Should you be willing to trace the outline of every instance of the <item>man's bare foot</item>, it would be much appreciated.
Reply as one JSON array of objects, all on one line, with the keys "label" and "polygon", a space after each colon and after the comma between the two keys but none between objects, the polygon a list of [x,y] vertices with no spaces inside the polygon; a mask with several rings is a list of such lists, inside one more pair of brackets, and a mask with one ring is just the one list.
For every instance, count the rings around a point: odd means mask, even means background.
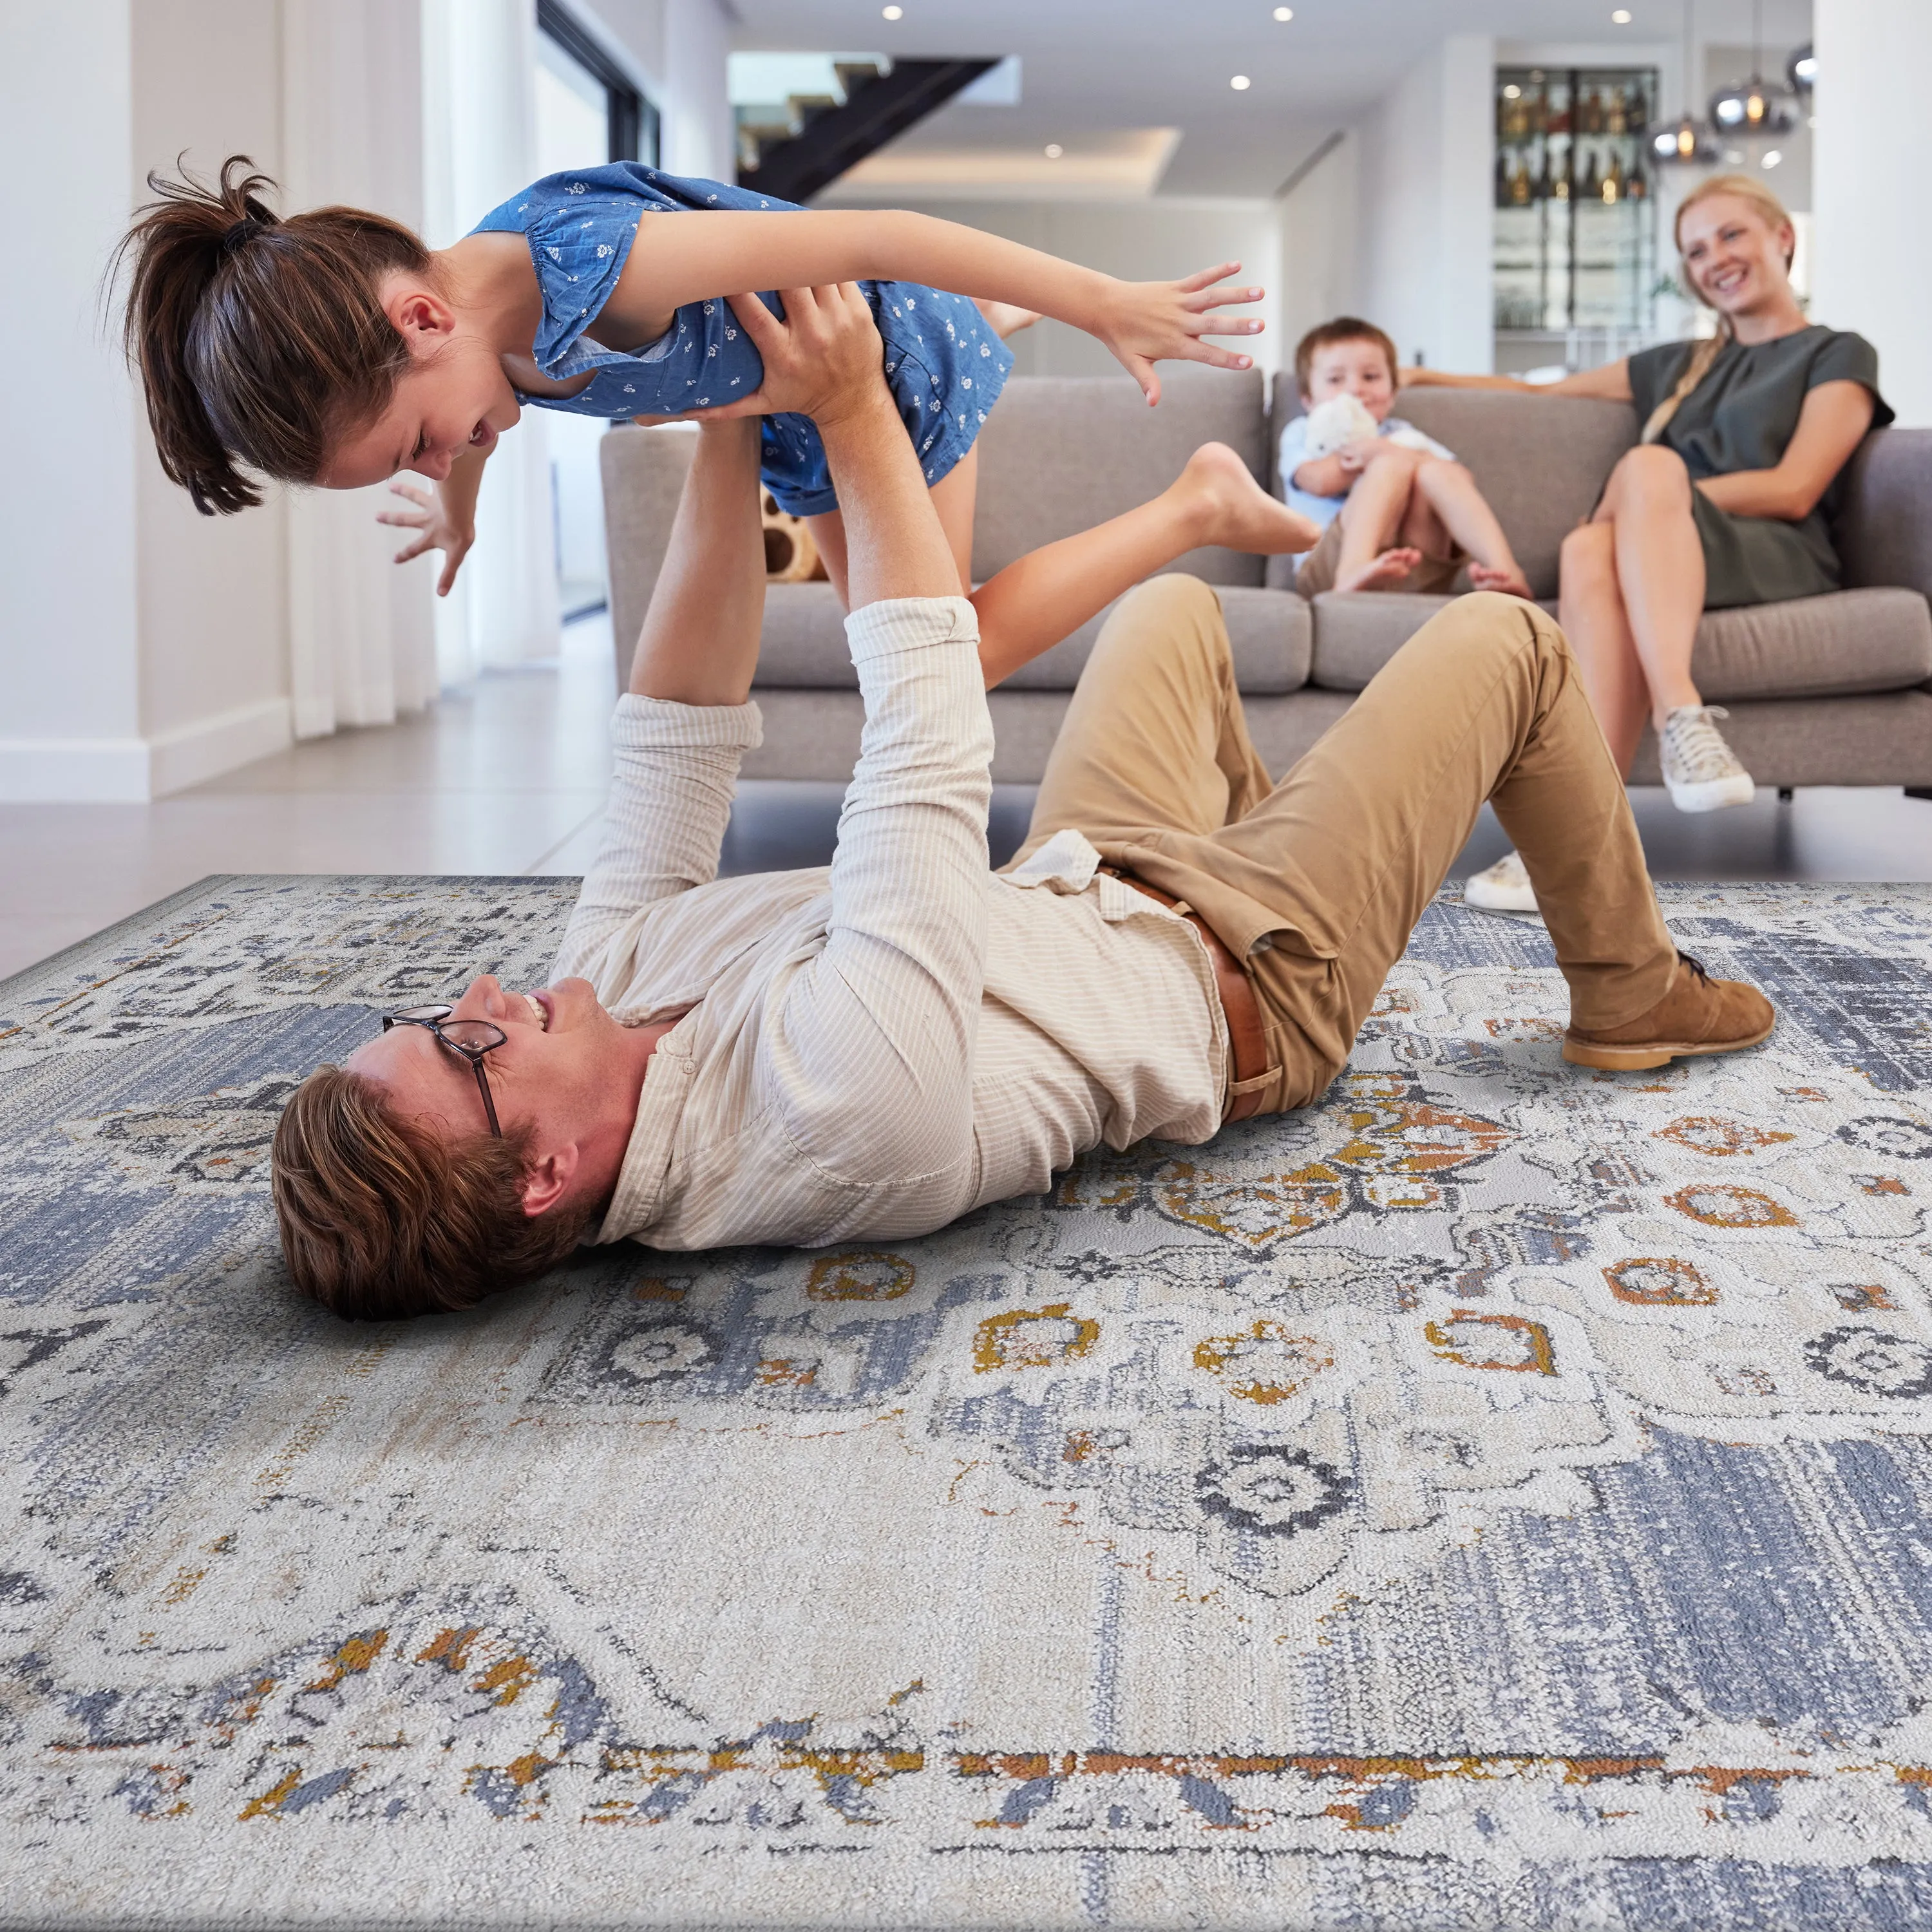
[{"label": "man's bare foot", "polygon": [[1469,566],[1468,574],[1472,590],[1480,591],[1492,591],[1534,602],[1532,590],[1520,569],[1504,569],[1473,562]]},{"label": "man's bare foot", "polygon": [[1334,587],[1338,592],[1370,591],[1397,587],[1422,561],[1422,552],[1409,546],[1387,549],[1355,571],[1338,577]]},{"label": "man's bare foot", "polygon": [[1236,452],[1224,443],[1209,442],[1196,449],[1172,489],[1184,497],[1192,497],[1202,531],[1199,542],[1263,556],[1308,551],[1319,541],[1321,531],[1310,520],[1293,511],[1263,489]]},{"label": "man's bare foot", "polygon": [[986,300],[976,300],[975,304],[1000,339],[1006,340],[1040,320],[1040,313],[1016,304]]}]

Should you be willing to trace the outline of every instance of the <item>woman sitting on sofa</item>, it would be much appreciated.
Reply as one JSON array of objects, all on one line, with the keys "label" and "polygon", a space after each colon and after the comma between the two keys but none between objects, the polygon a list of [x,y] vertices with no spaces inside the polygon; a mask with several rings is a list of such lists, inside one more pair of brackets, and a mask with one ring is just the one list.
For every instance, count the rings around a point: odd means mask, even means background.
[{"label": "woman sitting on sofa", "polygon": [[[1674,230],[1686,284],[1718,317],[1713,336],[1660,346],[1535,391],[1634,402],[1643,424],[1640,441],[1614,468],[1592,516],[1564,540],[1560,562],[1559,619],[1580,661],[1588,694],[1620,770],[1628,773],[1647,718],[1656,728],[1664,782],[1678,809],[1698,812],[1750,802],[1754,784],[1712,721],[1726,714],[1702,703],[1690,669],[1701,611],[1803,597],[1838,589],[1841,574],[1832,534],[1844,466],[1867,432],[1894,416],[1878,393],[1876,352],[1861,336],[1808,323],[1789,280],[1795,233],[1786,210],[1756,178],[1727,174],[1703,182],[1679,206]],[[1534,910],[1528,877],[1514,851],[1468,884],[1469,902],[1498,909]],[[1456,376],[1425,368],[1402,371],[1405,383],[1528,389],[1510,377]]]}]

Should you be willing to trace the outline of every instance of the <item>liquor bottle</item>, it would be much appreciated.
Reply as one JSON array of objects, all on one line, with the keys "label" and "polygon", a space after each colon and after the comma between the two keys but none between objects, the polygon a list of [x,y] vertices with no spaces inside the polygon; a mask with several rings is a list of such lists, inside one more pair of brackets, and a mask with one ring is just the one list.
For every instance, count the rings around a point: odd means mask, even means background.
[{"label": "liquor bottle", "polygon": [[1554,199],[1566,202],[1570,197],[1571,165],[1574,157],[1574,143],[1566,143],[1564,152],[1556,164],[1553,187]]},{"label": "liquor bottle", "polygon": [[1599,190],[1601,200],[1606,204],[1615,204],[1622,198],[1624,180],[1620,157],[1613,151],[1600,182]]},{"label": "liquor bottle", "polygon": [[1593,87],[1580,101],[1578,118],[1578,132],[1594,135],[1600,132],[1602,116],[1600,101],[1596,89]]},{"label": "liquor bottle", "polygon": [[1621,88],[1610,92],[1605,117],[1605,131],[1613,136],[1620,136],[1626,133],[1628,124],[1624,92]]},{"label": "liquor bottle", "polygon": [[1642,152],[1640,149],[1634,155],[1625,187],[1625,198],[1635,202],[1646,200],[1648,192],[1648,183],[1644,171]]},{"label": "liquor bottle", "polygon": [[1546,140],[1544,144],[1541,165],[1532,188],[1533,199],[1538,202],[1546,202],[1553,198],[1555,191],[1552,168],[1552,143]]},{"label": "liquor bottle", "polygon": [[1526,154],[1520,157],[1510,184],[1510,201],[1515,206],[1527,206],[1532,200],[1532,184],[1527,158]]},{"label": "liquor bottle", "polygon": [[1496,164],[1494,193],[1494,205],[1500,208],[1510,204],[1510,181],[1508,158],[1506,153],[1498,149]]}]

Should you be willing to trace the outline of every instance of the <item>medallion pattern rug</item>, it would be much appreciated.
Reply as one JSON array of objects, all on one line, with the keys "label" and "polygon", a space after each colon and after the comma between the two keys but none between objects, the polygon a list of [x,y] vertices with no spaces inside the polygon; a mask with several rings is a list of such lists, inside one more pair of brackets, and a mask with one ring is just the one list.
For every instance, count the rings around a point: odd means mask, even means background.
[{"label": "medallion pattern rug", "polygon": [[290,1084],[369,1035],[380,1010],[446,994],[480,968],[540,984],[571,898],[568,880],[263,878],[212,880],[0,988],[0,1826],[5,1924],[1408,1928],[1899,1928],[1932,1918],[1932,890],[1871,886],[1666,888],[1673,931],[1715,971],[1755,978],[1784,1015],[1765,1049],[1628,1076],[1562,1066],[1563,990],[1540,927],[1437,903],[1325,1103],[1190,1148],[1150,1144],[1083,1160],[1054,1190],[890,1248],[674,1255],[604,1249],[472,1315],[386,1327],[343,1325],[292,1298],[275,1253],[266,1192],[268,1138]]}]

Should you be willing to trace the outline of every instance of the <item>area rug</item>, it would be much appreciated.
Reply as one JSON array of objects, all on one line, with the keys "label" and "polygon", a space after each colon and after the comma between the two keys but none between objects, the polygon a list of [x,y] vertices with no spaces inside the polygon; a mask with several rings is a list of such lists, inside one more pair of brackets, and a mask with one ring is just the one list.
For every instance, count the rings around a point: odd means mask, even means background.
[{"label": "area rug", "polygon": [[838,1252],[601,1250],[477,1313],[400,1326],[346,1326],[294,1300],[274,1252],[266,1148],[290,1084],[368,1036],[379,1010],[446,993],[479,968],[540,983],[572,890],[560,880],[216,879],[0,988],[0,1922],[68,1926],[1494,1928],[1901,1928],[1932,1916],[1932,890],[1871,886],[1666,887],[1672,929],[1713,970],[1756,978],[1784,1014],[1765,1049],[1641,1076],[1590,1075],[1558,1060],[1564,995],[1540,928],[1438,902],[1325,1104],[1190,1148],[1147,1143],[922,1240]]}]

